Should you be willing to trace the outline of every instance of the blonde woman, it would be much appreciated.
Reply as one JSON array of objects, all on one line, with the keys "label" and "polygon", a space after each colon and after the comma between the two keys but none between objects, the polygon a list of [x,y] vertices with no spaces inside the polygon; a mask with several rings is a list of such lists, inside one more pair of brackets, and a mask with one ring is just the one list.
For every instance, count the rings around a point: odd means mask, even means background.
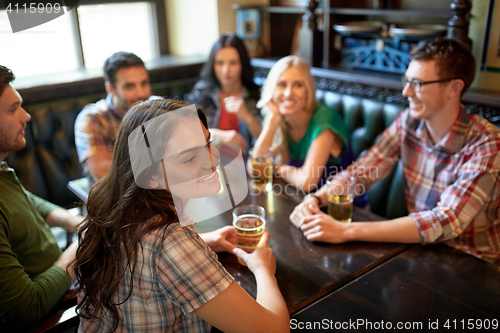
[{"label": "blonde woman", "polygon": [[254,151],[256,155],[261,154],[272,146],[276,155],[280,155],[281,161],[276,167],[277,174],[289,183],[306,192],[314,191],[324,183],[328,175],[336,172],[350,165],[354,157],[349,144],[349,131],[343,120],[337,112],[324,105],[319,105],[315,100],[315,82],[310,72],[310,68],[306,61],[296,56],[288,56],[278,61],[272,68],[269,73],[257,106],[264,109],[265,118],[262,132],[255,144]]}]

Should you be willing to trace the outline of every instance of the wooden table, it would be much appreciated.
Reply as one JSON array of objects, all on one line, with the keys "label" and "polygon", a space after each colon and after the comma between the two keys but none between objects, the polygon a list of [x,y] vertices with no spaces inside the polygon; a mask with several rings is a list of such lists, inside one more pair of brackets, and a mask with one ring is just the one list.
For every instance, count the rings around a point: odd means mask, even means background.
[{"label": "wooden table", "polygon": [[[289,215],[302,198],[299,194],[274,192],[269,194],[249,194],[241,204],[257,204],[266,208],[266,222],[271,234],[270,245],[273,249],[277,262],[277,280],[292,317],[291,327],[293,331],[299,324],[314,323],[324,324],[329,329],[338,325],[349,325],[345,329],[351,331],[368,331],[368,321],[380,331],[399,331],[397,324],[410,325],[409,331],[427,331],[431,327],[438,331],[459,331],[468,325],[489,324],[491,328],[500,318],[500,268],[442,244],[424,246],[412,245],[367,243],[350,243],[336,245],[310,242],[289,222]],[[235,256],[227,253],[220,253],[219,259],[240,285],[255,297],[256,287],[254,276],[247,268],[239,265]],[[197,223],[194,229],[198,232],[206,232],[232,223],[232,211],[228,211],[216,217]],[[355,208],[353,221],[381,220],[378,216],[367,211]],[[286,184],[278,180],[276,188],[284,188]],[[358,327],[352,325],[358,320],[363,320]],[[323,331],[320,327],[309,331]],[[468,331],[478,331],[477,326]],[[390,321],[392,328],[386,327]]]},{"label": "wooden table", "polygon": [[[318,322],[329,323],[322,328],[327,331],[328,325],[349,325],[349,332],[369,332],[368,322],[372,323],[373,329],[380,327],[379,331],[403,331],[396,326],[405,324],[410,331],[428,331],[433,327],[435,332],[452,331],[481,331],[477,325],[490,325],[490,332],[496,321],[497,332],[500,325],[500,274],[499,267],[442,244],[428,245],[415,245],[363,276],[294,315],[291,320],[291,327],[299,329],[308,322]],[[353,325],[359,320],[363,325]]]},{"label": "wooden table", "polygon": [[[271,235],[270,245],[277,260],[277,270],[276,275],[280,289],[286,301],[290,314],[293,314],[360,276],[389,259],[405,250],[409,246],[397,244],[353,243],[337,245],[310,242],[303,236],[302,232],[293,226],[289,220],[289,215],[293,209],[301,200],[302,196],[289,193],[287,194],[275,191],[272,193],[255,195],[249,194],[241,204],[255,204],[263,206],[266,210],[266,223]],[[240,285],[249,292],[252,296],[256,297],[256,286],[254,276],[246,267],[239,265],[235,256],[227,253],[220,253],[219,259]],[[232,223],[232,211],[228,211],[218,217],[197,223],[194,229],[198,232],[206,232]],[[355,209],[353,219],[359,221],[367,221],[381,218],[365,210]],[[277,182],[283,186],[284,182]]]}]

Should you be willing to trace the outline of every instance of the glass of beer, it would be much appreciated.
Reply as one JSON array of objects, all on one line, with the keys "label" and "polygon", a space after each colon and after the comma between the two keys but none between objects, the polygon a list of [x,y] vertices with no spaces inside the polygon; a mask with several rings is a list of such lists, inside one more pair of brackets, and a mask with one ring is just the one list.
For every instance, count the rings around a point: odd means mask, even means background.
[{"label": "glass of beer", "polygon": [[[235,208],[233,211],[233,226],[234,226],[237,238],[237,247],[242,249],[249,253],[253,252],[256,248],[265,230],[266,223],[265,218],[265,211],[263,207],[256,205],[246,205]],[[242,265],[246,266],[245,262],[238,257],[238,262]]]},{"label": "glass of beer", "polygon": [[328,214],[339,221],[348,223],[352,221],[353,207],[353,203],[355,188],[355,178],[353,177],[335,176],[328,179],[328,189],[327,193],[328,197]]},{"label": "glass of beer", "polygon": [[253,187],[262,191],[269,192],[272,190],[274,169],[273,148],[271,147],[263,152],[258,153],[253,150],[249,150],[249,158],[250,162],[249,167],[249,175],[251,178],[251,183]]}]

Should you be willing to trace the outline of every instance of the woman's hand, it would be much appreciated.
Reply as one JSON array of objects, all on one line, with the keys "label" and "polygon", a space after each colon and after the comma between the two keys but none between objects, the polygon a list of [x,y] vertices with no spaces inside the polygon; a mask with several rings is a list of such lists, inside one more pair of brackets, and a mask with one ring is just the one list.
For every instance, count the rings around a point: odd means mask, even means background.
[{"label": "woman's hand", "polygon": [[267,112],[264,121],[262,132],[257,139],[254,145],[253,150],[256,156],[262,155],[267,153],[272,145],[275,134],[282,120],[282,116],[279,112],[277,105],[272,101],[269,101],[267,104],[271,112]]},{"label": "woman's hand", "polygon": [[282,116],[280,112],[279,111],[278,105],[271,99],[266,105],[269,109],[273,118],[279,118],[281,121],[282,117]]},{"label": "woman's hand", "polygon": [[240,134],[235,130],[225,130],[215,129],[211,128],[210,131],[214,140],[217,140],[221,142],[229,143],[233,143],[239,146],[242,152],[246,151],[248,147],[248,144],[241,134]]},{"label": "woman's hand", "polygon": [[235,281],[227,288],[201,306],[194,310],[195,314],[224,332],[237,332],[241,333],[260,332],[266,332],[281,333],[290,332],[290,321],[287,307],[280,292],[275,275],[276,269],[276,261],[268,245],[269,235],[267,229],[256,250],[250,254],[241,249],[235,248],[234,253],[244,260],[249,268],[255,276],[257,291],[256,300],[251,296]]},{"label": "woman's hand", "polygon": [[205,233],[200,235],[207,245],[215,252],[222,252],[226,251],[227,252],[232,253],[236,246],[236,234],[233,226],[227,226],[220,228],[211,232]]},{"label": "woman's hand", "polygon": [[257,138],[260,134],[262,130],[261,124],[257,120],[254,116],[248,109],[245,101],[242,97],[231,96],[224,98],[223,102],[224,102],[226,110],[231,113],[236,114],[238,118],[244,122],[247,126],[251,133],[254,138]]},{"label": "woman's hand", "polygon": [[251,253],[248,253],[243,250],[239,248],[235,248],[233,251],[234,254],[245,262],[247,266],[252,272],[255,276],[261,272],[274,276],[276,272],[276,260],[273,254],[272,250],[269,246],[270,232],[266,229],[255,251]]},{"label": "woman's hand", "polygon": [[244,100],[240,97],[232,96],[230,96],[223,99],[225,106],[225,107],[227,111],[235,114],[242,120],[246,123],[250,121],[250,117],[253,117],[249,111]]}]

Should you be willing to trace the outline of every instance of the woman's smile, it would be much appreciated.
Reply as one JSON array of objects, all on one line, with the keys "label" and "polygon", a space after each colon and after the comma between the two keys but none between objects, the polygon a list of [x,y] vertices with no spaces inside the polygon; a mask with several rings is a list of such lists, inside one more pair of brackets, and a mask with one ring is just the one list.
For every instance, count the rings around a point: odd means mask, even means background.
[{"label": "woman's smile", "polygon": [[199,183],[211,183],[219,180],[219,175],[217,171],[214,171],[203,178],[197,181]]}]

